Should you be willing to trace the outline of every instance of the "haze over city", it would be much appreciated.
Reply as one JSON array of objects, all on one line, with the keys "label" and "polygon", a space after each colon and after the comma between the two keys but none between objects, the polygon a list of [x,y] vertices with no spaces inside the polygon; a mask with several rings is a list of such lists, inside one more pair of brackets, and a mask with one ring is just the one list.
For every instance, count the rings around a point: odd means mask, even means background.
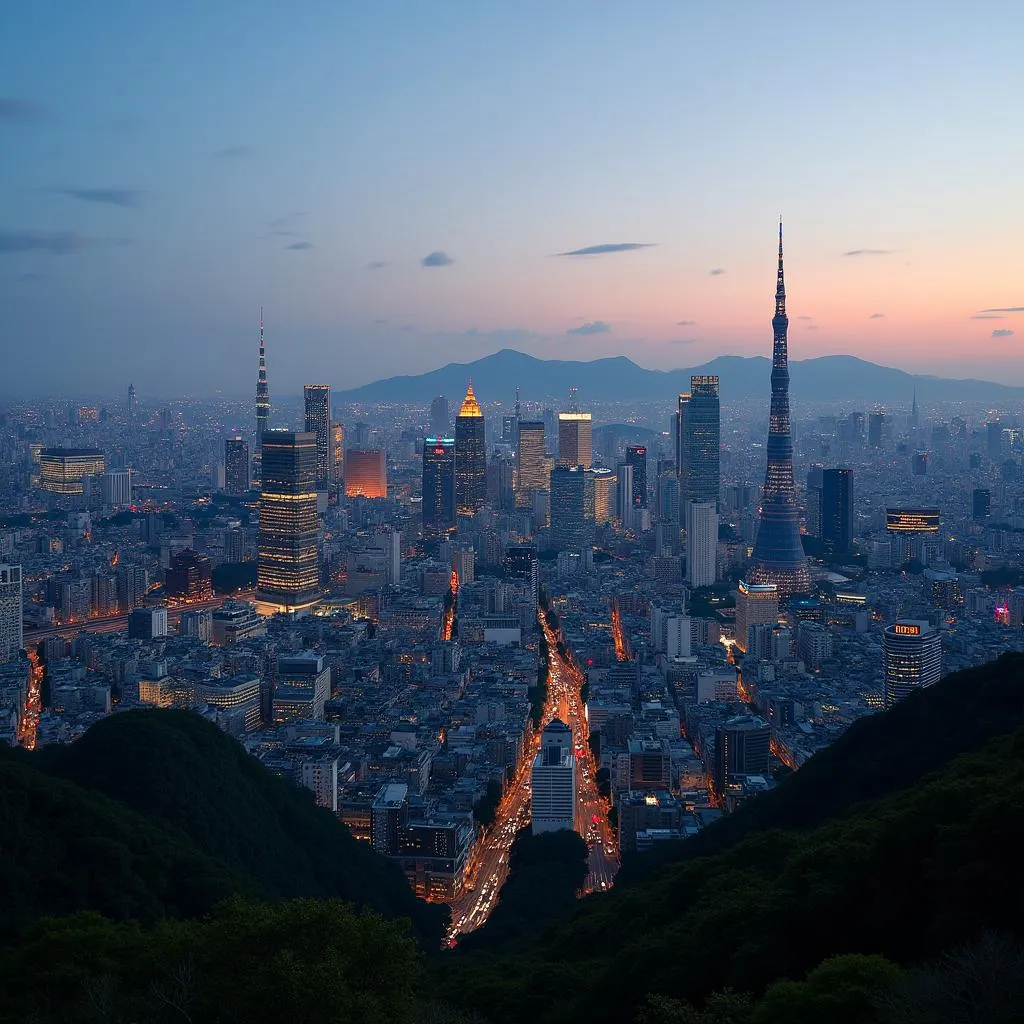
[{"label": "haze over city", "polygon": [[[321,378],[339,389],[512,347],[537,355],[582,359],[621,353],[654,368],[693,367],[719,354],[766,354],[771,285],[763,273],[779,211],[787,218],[792,358],[844,352],[910,370],[1024,383],[1016,350],[1022,336],[1024,207],[1018,179],[1024,143],[1008,115],[1024,86],[1017,45],[1024,13],[1016,3],[981,4],[965,19],[953,4],[644,5],[641,12],[610,4],[428,5],[276,4],[78,5],[38,3],[9,8],[0,45],[0,282],[7,374],[24,394],[101,389],[117,374],[149,394],[248,392],[258,307],[265,305],[270,363],[279,395]],[[42,347],[54,355],[45,375],[33,373]]]}]

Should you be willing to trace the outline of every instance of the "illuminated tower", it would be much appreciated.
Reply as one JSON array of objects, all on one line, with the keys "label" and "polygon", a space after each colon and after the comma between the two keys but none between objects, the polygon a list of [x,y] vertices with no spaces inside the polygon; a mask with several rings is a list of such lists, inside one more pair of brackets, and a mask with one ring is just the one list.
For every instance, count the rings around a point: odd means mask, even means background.
[{"label": "illuminated tower", "polygon": [[263,312],[262,306],[260,312],[259,347],[259,358],[258,379],[256,393],[256,435],[255,452],[260,453],[262,446],[262,435],[269,429],[270,403],[269,391],[267,379],[265,356]]},{"label": "illuminated tower", "polygon": [[485,420],[470,381],[467,388],[467,392],[456,419],[455,434],[455,488],[457,515],[467,517],[472,516],[486,503],[487,487],[487,452],[485,436]]},{"label": "illuminated tower", "polygon": [[883,631],[883,663],[885,678],[885,703],[888,708],[917,690],[931,686],[938,682],[942,674],[942,649],[941,634],[934,630],[928,621],[921,620],[899,619]]},{"label": "illuminated tower", "polygon": [[592,428],[592,415],[575,410],[558,414],[558,429],[559,451],[558,465],[570,467],[578,465],[590,470],[593,459]]},{"label": "illuminated tower", "polygon": [[262,480],[259,507],[258,564],[258,599],[263,611],[296,611],[316,603],[320,598],[318,551],[319,520],[316,485],[316,435],[310,432],[270,431],[265,434],[262,455]]},{"label": "illuminated tower", "polygon": [[790,428],[788,350],[787,340],[788,320],[786,312],[783,259],[782,224],[780,220],[775,314],[772,321],[774,337],[769,430],[767,444],[767,464],[759,527],[755,543],[751,570],[746,581],[755,584],[776,584],[781,598],[810,591],[810,578],[799,530],[800,513],[793,477],[793,449]]},{"label": "illuminated tower", "polygon": [[534,492],[548,489],[549,476],[545,451],[545,430],[543,421],[529,421],[520,419],[518,423],[517,456],[516,506],[520,508],[532,508]]},{"label": "illuminated tower", "polygon": [[330,413],[330,385],[304,385],[305,430],[316,434],[317,462],[316,476],[318,487],[326,488],[331,478]]}]

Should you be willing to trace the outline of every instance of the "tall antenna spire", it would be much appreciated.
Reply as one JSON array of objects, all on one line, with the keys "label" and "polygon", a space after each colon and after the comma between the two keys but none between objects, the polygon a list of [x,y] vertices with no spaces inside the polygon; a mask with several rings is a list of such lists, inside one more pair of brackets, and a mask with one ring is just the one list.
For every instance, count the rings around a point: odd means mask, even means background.
[{"label": "tall antenna spire", "polygon": [[785,297],[784,270],[783,249],[783,223],[780,216],[779,228],[778,266],[777,275],[776,304],[776,316],[786,316]]},{"label": "tall antenna spire", "polygon": [[517,422],[521,419],[520,390],[519,386],[517,384],[515,391],[516,396],[515,407],[515,418]]},{"label": "tall antenna spire", "polygon": [[255,451],[261,451],[263,433],[267,431],[269,425],[270,407],[270,400],[266,369],[263,308],[261,305],[260,312],[258,377],[256,392],[256,432]]}]

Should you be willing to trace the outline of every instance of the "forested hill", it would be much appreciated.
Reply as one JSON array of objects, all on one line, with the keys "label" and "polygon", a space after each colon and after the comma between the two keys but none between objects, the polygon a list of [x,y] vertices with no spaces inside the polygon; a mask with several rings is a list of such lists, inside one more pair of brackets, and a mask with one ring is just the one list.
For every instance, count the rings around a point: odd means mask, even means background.
[{"label": "forested hill", "polygon": [[270,899],[305,896],[341,898],[393,917],[409,917],[430,948],[440,942],[446,910],[417,901],[398,868],[352,837],[331,813],[315,806],[312,795],[271,774],[239,744],[199,716],[188,712],[138,710],[112,716],[96,724],[77,744],[34,752],[5,751],[0,757],[0,905],[4,906],[0,939],[8,939],[41,915],[92,909],[116,919],[132,917],[144,922],[206,913],[219,900],[236,893]]}]

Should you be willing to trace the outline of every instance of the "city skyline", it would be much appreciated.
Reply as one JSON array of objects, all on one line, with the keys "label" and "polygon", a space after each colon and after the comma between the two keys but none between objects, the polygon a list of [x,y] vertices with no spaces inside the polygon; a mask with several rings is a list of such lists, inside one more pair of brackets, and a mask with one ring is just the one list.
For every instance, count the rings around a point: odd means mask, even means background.
[{"label": "city skyline", "polygon": [[[793,300],[793,357],[846,352],[916,370],[1024,382],[1012,347],[1021,335],[1021,201],[1010,168],[1021,150],[997,98],[1022,91],[1012,28],[1024,13],[1005,5],[975,11],[968,23],[919,4],[872,7],[844,18],[797,2],[768,10],[690,11],[654,4],[640,26],[626,13],[567,5],[488,9],[471,22],[456,4],[433,12],[343,11],[316,5],[296,14],[256,4],[242,39],[227,12],[203,11],[181,21],[164,12],[72,9],[56,20],[35,9],[19,9],[1,47],[10,80],[0,103],[0,136],[13,156],[0,172],[0,285],[18,378],[31,378],[31,353],[44,345],[57,355],[46,382],[54,389],[98,388],[116,367],[145,394],[188,390],[194,361],[214,389],[247,391],[254,309],[268,306],[268,327],[276,391],[295,394],[306,379],[325,379],[337,388],[439,364],[453,348],[472,358],[509,345],[537,354],[581,359],[624,352],[647,367],[698,365],[719,354],[763,351],[761,237],[779,208],[790,222],[790,264],[802,283]],[[757,159],[775,144],[781,109],[791,161]],[[172,344],[182,357],[170,366],[153,354]],[[785,38],[789,57],[762,42]]]}]

